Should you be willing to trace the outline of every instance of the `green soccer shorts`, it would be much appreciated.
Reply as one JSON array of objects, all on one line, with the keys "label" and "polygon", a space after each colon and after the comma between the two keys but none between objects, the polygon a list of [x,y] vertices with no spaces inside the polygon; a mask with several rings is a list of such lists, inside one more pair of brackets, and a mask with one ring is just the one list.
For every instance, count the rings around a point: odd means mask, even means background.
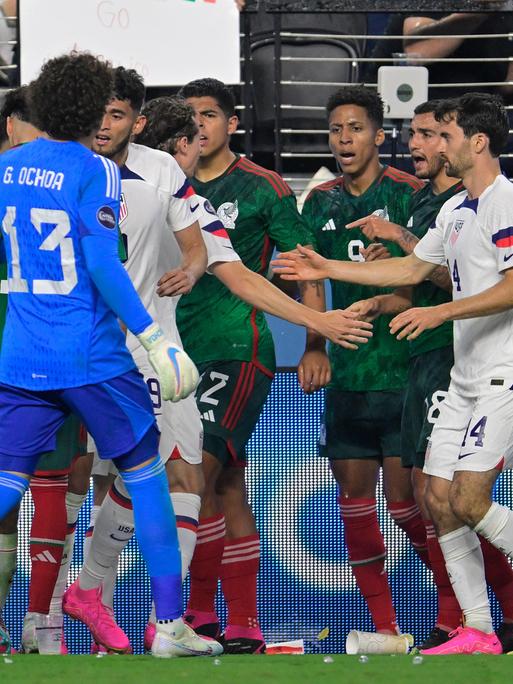
[{"label": "green soccer shorts", "polygon": [[381,460],[387,456],[400,456],[400,434],[404,395],[404,390],[358,392],[327,389],[326,394],[325,412],[322,418],[319,442],[320,454],[332,460],[361,459],[374,459]]},{"label": "green soccer shorts", "polygon": [[401,427],[401,446],[402,466],[411,467],[423,468],[428,440],[435,422],[438,416],[441,403],[445,399],[450,381],[450,372],[454,362],[452,345],[426,352],[414,357],[410,360],[408,380]]},{"label": "green soccer shorts", "polygon": [[49,476],[69,474],[72,463],[78,457],[87,454],[87,432],[78,417],[72,413],[65,421],[59,430],[56,437],[56,450],[42,454],[37,464],[36,468],[35,475],[40,476]]},{"label": "green soccer shorts", "polygon": [[199,385],[196,391],[196,401],[202,420],[204,432],[203,450],[215,456],[224,466],[244,466],[246,462],[246,446],[253,432],[271,388],[272,377],[264,373],[251,362],[237,361],[216,361],[198,366],[201,376]]}]

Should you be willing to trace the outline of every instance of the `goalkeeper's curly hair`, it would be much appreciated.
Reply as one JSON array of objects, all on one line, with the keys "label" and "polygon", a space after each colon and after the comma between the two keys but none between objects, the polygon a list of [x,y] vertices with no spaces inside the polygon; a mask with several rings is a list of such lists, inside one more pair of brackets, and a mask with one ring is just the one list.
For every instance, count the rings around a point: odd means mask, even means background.
[{"label": "goalkeeper's curly hair", "polygon": [[146,126],[140,134],[136,137],[135,142],[149,147],[167,152],[171,155],[175,154],[177,141],[182,137],[186,137],[188,142],[192,142],[199,129],[194,117],[194,110],[182,97],[176,96],[172,97],[159,97],[148,102],[140,113],[147,118]]},{"label": "goalkeeper's curly hair", "polygon": [[99,59],[88,53],[72,52],[47,61],[43,66],[39,76],[31,85],[31,101],[37,126],[55,139],[73,141],[88,136],[99,127],[107,105],[113,94],[113,78],[111,64]]}]

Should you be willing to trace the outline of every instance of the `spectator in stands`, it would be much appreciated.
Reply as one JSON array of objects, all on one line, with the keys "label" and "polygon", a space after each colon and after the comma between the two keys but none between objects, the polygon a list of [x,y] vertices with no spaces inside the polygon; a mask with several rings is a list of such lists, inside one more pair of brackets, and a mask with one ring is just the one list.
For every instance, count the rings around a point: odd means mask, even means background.
[{"label": "spectator in stands", "polygon": [[[373,53],[375,60],[367,71],[365,80],[375,82],[377,69],[382,63],[380,59],[390,57],[395,52],[404,52],[411,55],[419,55],[422,59],[411,64],[425,65],[429,70],[429,82],[435,84],[477,83],[485,85],[472,85],[472,91],[498,93],[513,99],[513,88],[509,86],[495,86],[486,84],[513,80],[513,65],[503,61],[484,61],[488,58],[510,57],[511,44],[508,38],[456,38],[443,36],[505,34],[513,31],[513,14],[509,12],[498,13],[458,12],[447,14],[432,12],[421,12],[412,15],[392,14],[384,35],[403,36],[403,39],[378,41]],[[429,87],[429,98],[445,98],[463,94],[469,88],[463,87],[438,87]],[[479,61],[443,62],[431,61],[440,58],[470,59],[475,57]],[[433,35],[440,37],[432,39],[424,37]]]},{"label": "spectator in stands", "polygon": [[[277,104],[286,105],[280,109],[281,117],[279,123],[286,132],[281,135],[281,151],[294,154],[296,158],[290,162],[296,172],[312,172],[318,168],[317,159],[297,158],[297,154],[324,153],[326,124],[324,112],[318,106],[319,101],[325,101],[327,94],[326,83],[333,83],[332,91],[340,84],[357,82],[361,79],[358,60],[365,53],[365,39],[357,37],[367,34],[367,21],[365,13],[316,12],[312,10],[304,12],[291,10],[279,14],[268,12],[264,0],[235,0],[238,8],[248,10],[243,28],[246,33],[249,22],[251,50],[252,111],[250,117],[244,117],[244,126],[251,126],[254,158],[266,167],[276,163],[276,147],[275,133]],[[282,33],[297,34],[292,36],[281,36],[281,78],[282,84],[278,104],[274,82],[275,50],[275,20],[278,15]]]}]

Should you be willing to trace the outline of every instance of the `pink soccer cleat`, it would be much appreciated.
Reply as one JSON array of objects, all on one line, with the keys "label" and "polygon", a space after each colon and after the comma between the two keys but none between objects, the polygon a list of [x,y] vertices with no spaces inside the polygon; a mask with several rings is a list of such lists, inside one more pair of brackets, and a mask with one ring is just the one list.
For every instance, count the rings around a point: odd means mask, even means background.
[{"label": "pink soccer cleat", "polygon": [[89,629],[94,639],[99,646],[103,646],[109,651],[117,653],[131,653],[131,648],[129,639],[122,629],[116,624],[112,609],[104,605],[101,600],[102,596],[101,587],[88,590],[80,589],[78,579],[68,588],[63,597],[63,612],[71,617],[84,623]]},{"label": "pink soccer cleat", "polygon": [[144,634],[144,646],[145,652],[150,653],[152,648],[153,642],[155,638],[156,632],[156,624],[149,622],[146,626]]},{"label": "pink soccer cleat", "polygon": [[449,634],[449,640],[435,647],[419,650],[422,655],[460,655],[481,654],[498,655],[502,653],[502,646],[495,632],[489,634],[471,627],[459,627]]},{"label": "pink soccer cleat", "polygon": [[108,650],[102,645],[100,645],[92,639],[91,644],[90,651],[91,655],[106,655],[108,654]]},{"label": "pink soccer cleat", "polygon": [[266,650],[265,640],[259,627],[244,627],[236,625],[227,625],[224,633],[220,636],[219,641],[223,646],[225,654],[232,654],[236,655],[249,654],[264,654]]}]

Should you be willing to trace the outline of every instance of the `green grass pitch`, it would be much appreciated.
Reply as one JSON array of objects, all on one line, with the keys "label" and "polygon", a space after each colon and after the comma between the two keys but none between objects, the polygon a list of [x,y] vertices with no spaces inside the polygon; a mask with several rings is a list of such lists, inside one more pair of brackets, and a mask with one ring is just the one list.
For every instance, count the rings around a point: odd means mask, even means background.
[{"label": "green grass pitch", "polygon": [[478,656],[424,657],[421,663],[414,665],[414,656],[369,656],[367,662],[361,664],[359,657],[333,654],[329,663],[324,661],[329,656],[317,655],[293,656],[226,656],[218,659],[202,658],[158,660],[148,656],[46,656],[28,655],[0,656],[0,680],[1,684],[131,684],[272,684],[474,684],[487,684],[510,681],[513,659],[506,656]]}]

